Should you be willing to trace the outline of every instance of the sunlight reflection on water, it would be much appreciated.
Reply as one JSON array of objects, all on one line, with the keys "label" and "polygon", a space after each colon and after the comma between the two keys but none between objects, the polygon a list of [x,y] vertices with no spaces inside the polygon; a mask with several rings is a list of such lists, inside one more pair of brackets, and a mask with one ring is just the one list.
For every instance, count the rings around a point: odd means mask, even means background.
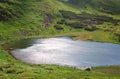
[{"label": "sunlight reflection on water", "polygon": [[120,65],[120,46],[115,44],[107,43],[89,42],[77,40],[77,41],[72,40],[70,37],[57,37],[59,38],[55,38],[37,39],[33,40],[35,41],[33,45],[23,49],[16,49],[11,52],[12,55],[16,58],[22,61],[32,64],[50,64],[67,65],[79,67],[82,66],[91,66],[108,65]]}]

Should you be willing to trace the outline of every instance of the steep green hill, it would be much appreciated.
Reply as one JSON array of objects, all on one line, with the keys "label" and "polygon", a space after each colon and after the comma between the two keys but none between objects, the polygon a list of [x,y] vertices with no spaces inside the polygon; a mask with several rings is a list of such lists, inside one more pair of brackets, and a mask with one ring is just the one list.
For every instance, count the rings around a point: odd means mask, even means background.
[{"label": "steep green hill", "polygon": [[21,2],[17,0],[1,0],[0,3],[0,21],[5,21],[15,16],[15,17],[19,17],[19,16],[21,12],[22,11],[18,11],[21,10],[19,8],[22,3],[23,2]]},{"label": "steep green hill", "polygon": [[[19,0],[1,0],[0,3],[0,31],[1,29],[0,36],[0,40],[11,39],[15,36],[17,35],[21,37],[26,36],[34,36],[38,35],[51,34],[49,33],[55,34],[59,32],[68,32],[75,29],[76,30],[80,30],[84,29],[88,31],[92,31],[101,29],[104,30],[109,30],[107,31],[112,32],[115,34],[119,36],[119,30],[115,30],[119,28],[119,18],[120,16],[118,15],[120,10],[119,9],[119,0],[76,0],[50,0],[52,1],[46,0],[25,0],[27,1]],[[104,14],[105,10],[98,10],[104,7],[105,6],[106,8],[109,4],[110,5],[107,9],[110,11],[115,13],[117,15],[111,15],[111,13],[109,12],[105,13]]]},{"label": "steep green hill", "polygon": [[86,8],[91,7],[96,10],[97,10],[108,13],[113,14],[120,14],[120,3],[119,5],[120,1],[120,0],[68,0],[68,4],[69,3],[76,6],[83,8]]}]

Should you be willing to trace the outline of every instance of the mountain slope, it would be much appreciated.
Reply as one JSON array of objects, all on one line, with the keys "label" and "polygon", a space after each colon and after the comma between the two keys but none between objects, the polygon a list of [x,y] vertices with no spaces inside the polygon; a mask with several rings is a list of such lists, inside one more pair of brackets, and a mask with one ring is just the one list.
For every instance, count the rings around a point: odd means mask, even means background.
[{"label": "mountain slope", "polygon": [[5,21],[15,16],[16,17],[20,17],[18,16],[22,13],[21,12],[20,10],[21,10],[20,7],[21,6],[22,8],[21,4],[23,4],[23,2],[18,0],[1,0],[0,3],[0,21]]},{"label": "mountain slope", "polygon": [[[1,13],[0,18],[1,19],[0,24],[1,28],[0,26],[1,33],[0,31],[0,39],[2,40],[14,38],[14,36],[18,35],[19,36],[28,36],[41,35],[44,31],[44,30],[48,29],[49,26],[53,26],[60,17],[61,19],[61,14],[59,12],[60,9],[65,10],[69,9],[71,11],[76,11],[74,12],[78,11],[78,10],[68,6],[64,5],[63,3],[56,0],[51,1],[47,0],[25,0],[27,1],[19,0],[8,0],[10,1],[14,1],[10,3],[9,2],[5,0],[4,2],[4,0],[0,2],[2,8],[0,8]],[[49,31],[53,31],[54,33],[54,29],[50,30]],[[48,31],[44,32],[47,33]],[[6,8],[3,8],[4,7]]]},{"label": "mountain slope", "polygon": [[[16,35],[21,37],[28,36],[44,35],[51,34],[55,34],[61,32],[69,32],[73,30],[81,30],[83,29],[87,31],[91,31],[100,30],[112,32],[112,33],[117,35],[118,36],[120,35],[119,30],[115,30],[118,29],[119,29],[119,16],[116,20],[116,18],[114,18],[119,12],[119,0],[76,0],[33,0],[25,0],[27,1],[19,0],[1,0],[0,3],[0,27],[1,32],[0,33],[0,40],[10,39],[15,38]],[[104,11],[98,9],[101,8],[102,8],[103,10],[104,5],[108,10],[109,12],[105,13],[105,8]],[[114,12],[113,15],[111,15],[111,12]],[[111,7],[107,7],[108,5],[112,6]],[[118,7],[117,9],[114,7]],[[75,5],[76,7],[72,6]],[[113,8],[110,8],[112,7],[113,5]]]},{"label": "mountain slope", "polygon": [[68,0],[68,3],[72,4],[72,5],[84,8],[91,7],[96,10],[108,13],[113,14],[120,14],[120,3],[119,5],[120,1],[120,0]]}]

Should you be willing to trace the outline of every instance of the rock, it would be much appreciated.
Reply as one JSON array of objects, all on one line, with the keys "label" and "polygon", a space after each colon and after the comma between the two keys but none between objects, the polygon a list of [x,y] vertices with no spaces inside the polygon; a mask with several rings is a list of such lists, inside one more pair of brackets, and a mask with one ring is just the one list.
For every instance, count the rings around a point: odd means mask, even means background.
[{"label": "rock", "polygon": [[9,48],[9,50],[13,50],[13,48]]},{"label": "rock", "polygon": [[89,71],[91,71],[91,67],[88,67],[84,66],[86,67],[81,67],[80,70]]},{"label": "rock", "polygon": [[15,49],[12,48],[9,48],[5,51],[10,52]]}]

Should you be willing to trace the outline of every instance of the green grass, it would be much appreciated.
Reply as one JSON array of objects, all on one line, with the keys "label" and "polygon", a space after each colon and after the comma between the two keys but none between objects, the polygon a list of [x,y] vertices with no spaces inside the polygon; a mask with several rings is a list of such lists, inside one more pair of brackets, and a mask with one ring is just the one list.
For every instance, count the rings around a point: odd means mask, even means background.
[{"label": "green grass", "polygon": [[26,64],[17,60],[16,60],[12,57],[6,52],[5,51],[1,51],[0,54],[1,54],[0,57],[0,63],[1,61],[0,70],[0,79],[14,79],[12,78],[17,79],[118,79],[120,78],[119,73],[120,75],[120,66],[98,67],[94,67],[93,66],[92,71],[82,71],[78,69],[71,67],[64,66],[52,65],[32,65]]},{"label": "green grass", "polygon": [[[1,22],[0,23],[0,39],[9,40],[9,39],[18,38],[14,36],[21,36],[19,37],[28,36],[34,36],[50,34],[50,33],[53,34],[57,34],[55,33],[59,32],[57,33],[62,32],[64,33],[65,30],[65,32],[72,31],[69,29],[73,29],[68,26],[68,27],[64,25],[61,26],[64,28],[64,32],[62,29],[61,31],[57,30],[52,27],[46,26],[44,23],[44,19],[46,18],[46,14],[50,14],[53,20],[53,21],[50,26],[58,25],[57,24],[57,22],[62,19],[63,19],[60,12],[58,11],[60,10],[71,11],[78,14],[79,13],[84,12],[92,14],[96,14],[101,15],[110,16],[119,18],[118,15],[112,15],[94,10],[92,8],[90,9],[79,9],[72,6],[72,8],[70,5],[64,4],[61,2],[57,0],[49,1],[51,0],[42,0],[38,1],[34,0],[28,0],[20,2],[21,3],[15,1],[18,1],[16,0],[11,0],[9,1],[15,3],[15,5],[13,5],[9,4],[9,5],[14,7],[18,3],[20,3],[19,4],[20,5],[16,7],[18,11],[20,11],[21,14],[16,14],[21,17],[17,18],[19,17],[12,17],[14,18],[7,20],[9,21]],[[117,25],[117,29],[113,24],[113,28],[115,28],[116,29],[111,32],[115,31],[113,32],[118,34],[119,34],[119,30],[118,32],[119,27]],[[107,29],[110,29],[108,26]],[[73,20],[72,20],[73,22],[75,21]],[[100,25],[103,26],[105,25]],[[45,30],[48,29],[50,30]],[[15,8],[14,10],[16,10]],[[82,11],[83,10],[85,11]],[[103,29],[104,31],[104,28]]]},{"label": "green grass", "polygon": [[115,43],[120,44],[118,41],[118,37],[115,36],[117,35],[115,35],[110,32],[105,31],[101,30],[91,31],[93,32],[82,30],[77,30],[77,31],[74,29],[70,30],[72,29],[65,31],[61,32],[51,35],[47,34],[49,35],[46,35],[46,37],[50,37],[63,36],[73,36],[73,39],[76,40],[81,40],[90,41],[103,42]]}]

